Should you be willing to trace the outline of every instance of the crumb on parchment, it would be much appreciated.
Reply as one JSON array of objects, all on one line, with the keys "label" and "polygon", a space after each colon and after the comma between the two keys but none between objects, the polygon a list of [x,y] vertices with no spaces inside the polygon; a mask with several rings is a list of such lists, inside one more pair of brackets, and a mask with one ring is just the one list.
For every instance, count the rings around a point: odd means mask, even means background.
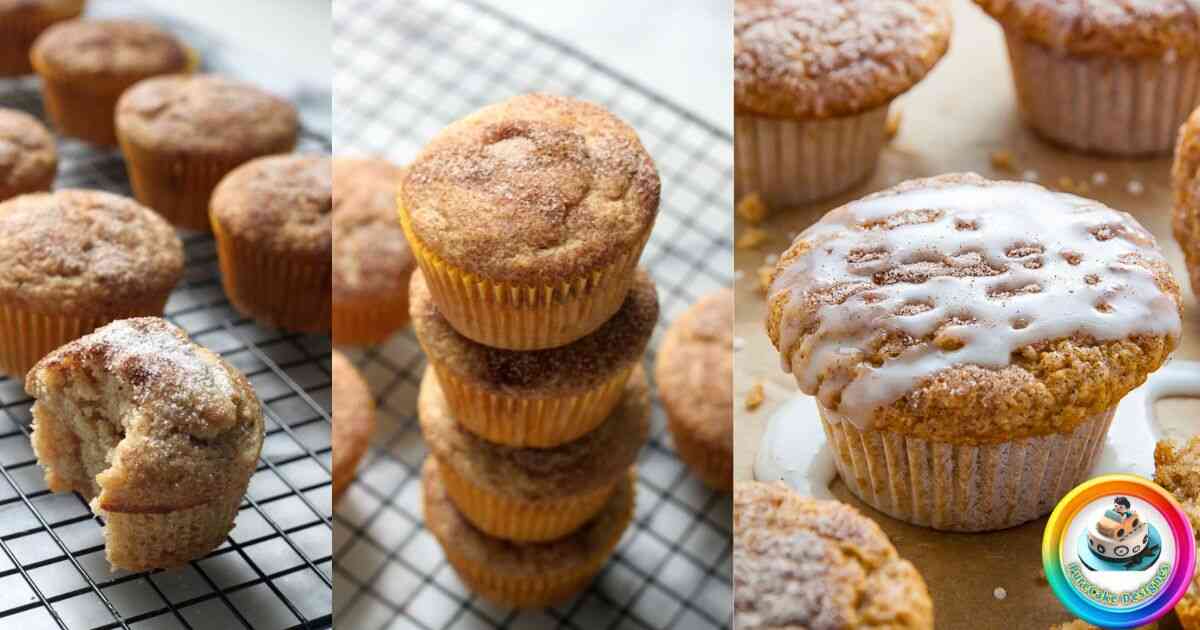
[{"label": "crumb on parchment", "polygon": [[749,411],[755,411],[764,402],[765,398],[764,388],[762,382],[758,382],[751,387],[745,398],[745,408]]}]

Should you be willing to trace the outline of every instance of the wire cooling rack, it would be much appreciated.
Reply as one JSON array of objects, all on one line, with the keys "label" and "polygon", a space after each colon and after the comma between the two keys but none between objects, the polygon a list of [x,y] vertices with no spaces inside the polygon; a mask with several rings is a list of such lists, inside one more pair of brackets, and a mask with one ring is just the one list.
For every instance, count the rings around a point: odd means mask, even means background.
[{"label": "wire cooling rack", "polygon": [[[111,570],[104,556],[102,524],[78,494],[50,494],[29,442],[31,403],[19,380],[0,378],[0,574],[0,628],[75,630],[96,628],[273,630],[330,627],[332,619],[331,397],[329,337],[298,335],[262,328],[234,311],[223,294],[213,239],[209,235],[181,232],[187,263],[184,279],[169,298],[165,317],[186,330],[195,341],[220,354],[249,378],[263,404],[267,429],[262,455],[230,537],[208,556],[177,570],[136,573]],[[60,137],[58,187],[97,188],[130,196],[124,164],[117,151],[100,151]],[[36,79],[0,80],[0,106],[20,109],[44,119]],[[329,152],[329,140],[309,133],[302,143],[302,150]]]},{"label": "wire cooling rack", "polygon": [[[444,125],[483,106],[526,91],[550,91],[600,102],[635,127],[660,169],[663,197],[657,224],[641,262],[657,281],[663,315],[647,356],[648,367],[665,326],[705,292],[732,284],[732,148],[730,135],[552,37],[475,2],[357,0],[334,3],[334,137],[336,154],[376,154],[404,164]],[[536,613],[514,613],[472,596],[457,578],[433,536],[422,525],[419,470],[427,451],[415,416],[415,397],[425,361],[411,332],[403,332],[382,345],[349,353],[364,373],[377,398],[381,428],[338,510],[334,525],[336,622],[340,627],[367,630],[382,628],[682,628],[700,630],[731,626],[730,503],[728,497],[709,492],[674,454],[661,407],[655,403],[650,442],[639,457],[636,518],[613,557],[587,591],[564,605]]]}]

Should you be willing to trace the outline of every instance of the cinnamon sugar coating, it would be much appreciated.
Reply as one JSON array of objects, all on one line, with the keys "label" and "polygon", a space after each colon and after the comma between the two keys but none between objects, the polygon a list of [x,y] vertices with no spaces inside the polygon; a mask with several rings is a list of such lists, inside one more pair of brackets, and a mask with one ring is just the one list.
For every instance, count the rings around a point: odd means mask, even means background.
[{"label": "cinnamon sugar coating", "polygon": [[261,157],[244,164],[225,177],[214,191],[211,206],[212,217],[233,237],[269,251],[319,259],[329,265],[332,252],[331,216],[333,205],[331,160],[328,156],[295,154]]},{"label": "cinnamon sugar coating", "polygon": [[35,43],[31,53],[39,70],[57,77],[89,79],[105,77],[118,77],[126,80],[182,71],[188,66],[188,53],[179,40],[169,33],[150,23],[127,20],[73,20],[57,24],[44,32]]},{"label": "cinnamon sugar coating", "polygon": [[1023,37],[1064,53],[1111,55],[1131,57],[1156,56],[1171,54],[1186,56],[1200,55],[1200,6],[1192,0],[974,0],[980,7],[999,21],[1006,29],[1014,31]]},{"label": "cinnamon sugar coating", "polygon": [[737,0],[735,4],[734,45],[734,87],[735,113],[743,114],[808,119],[853,115],[886,104],[921,80],[948,50],[952,25],[949,4],[944,0]]},{"label": "cinnamon sugar coating", "polygon": [[332,219],[333,241],[333,297],[336,302],[352,301],[358,298],[373,299],[406,291],[415,263],[397,216],[396,197],[403,169],[381,159],[334,158],[333,163],[333,212]]},{"label": "cinnamon sugar coating", "polygon": [[1172,173],[1174,195],[1173,228],[1174,235],[1184,253],[1186,264],[1194,291],[1200,295],[1200,109],[1197,109],[1181,129]]},{"label": "cinnamon sugar coating", "polygon": [[571,98],[531,93],[491,105],[447,127],[428,144],[409,167],[400,192],[401,203],[410,218],[414,234],[428,248],[454,266],[493,281],[538,286],[573,280],[605,267],[640,246],[654,224],[659,202],[660,182],[653,163],[632,128],[599,106]]},{"label": "cinnamon sugar coating", "polygon": [[548,449],[514,447],[491,443],[470,432],[452,418],[435,373],[428,367],[422,380],[418,401],[418,412],[423,435],[433,453],[443,462],[452,462],[459,475],[495,493],[529,501],[574,496],[596,490],[614,482],[632,466],[649,431],[650,407],[648,384],[644,370],[638,365],[626,385],[624,395],[609,416],[599,427],[574,441]]},{"label": "cinnamon sugar coating", "polygon": [[331,437],[333,452],[333,493],[335,502],[341,496],[354,476],[356,467],[367,449],[376,425],[375,403],[369,387],[357,369],[342,353],[335,350],[332,354],[332,377],[333,423]]},{"label": "cinnamon sugar coating", "polygon": [[106,192],[70,189],[19,196],[0,204],[0,300],[38,312],[85,314],[128,311],[130,307],[160,299],[182,278],[184,251],[174,229],[153,211],[127,198]]},{"label": "cinnamon sugar coating", "polygon": [[733,496],[733,573],[735,612],[739,627],[745,630],[805,628],[812,630],[839,630],[845,628],[932,629],[933,607],[925,582],[910,562],[901,558],[877,524],[846,504],[802,497],[778,482],[736,481]]},{"label": "cinnamon sugar coating", "polygon": [[43,190],[48,190],[55,176],[57,167],[57,153],[55,139],[41,122],[28,114],[14,109],[0,108],[0,202],[19,194]]}]

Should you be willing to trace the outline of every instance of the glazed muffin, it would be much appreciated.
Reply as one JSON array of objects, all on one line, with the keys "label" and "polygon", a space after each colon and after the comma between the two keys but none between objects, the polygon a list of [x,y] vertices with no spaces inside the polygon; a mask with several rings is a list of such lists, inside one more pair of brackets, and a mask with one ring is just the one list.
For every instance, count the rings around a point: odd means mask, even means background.
[{"label": "glazed muffin", "polygon": [[32,444],[52,492],[76,491],[90,501],[91,509],[105,520],[106,557],[114,567],[134,571],[174,567],[200,557],[221,544],[230,531],[259,456],[264,436],[262,408],[248,380],[220,357],[189,340],[183,331],[158,317],[116,321],[58,349],[40,361],[29,374],[24,387],[34,399]]},{"label": "glazed muffin", "polygon": [[729,492],[733,482],[733,397],[732,393],[734,296],[731,289],[723,288],[704,297],[691,307],[672,324],[658,352],[655,373],[659,396],[667,412],[668,425],[676,451],[698,477],[715,490]]},{"label": "glazed muffin", "polygon": [[1021,182],[993,182],[971,174],[914,180],[838,208],[799,235],[777,264],[769,291],[767,333],[803,392],[814,396],[842,478],[851,491],[868,504],[900,520],[947,530],[982,531],[1014,526],[1048,513],[1065,493],[1084,479],[1094,463],[1118,402],[1164,362],[1179,342],[1181,327],[1179,288],[1152,235],[1130,216],[1096,202]]},{"label": "glazed muffin", "polygon": [[331,438],[333,453],[332,458],[333,500],[336,504],[355,476],[355,470],[369,446],[370,440],[376,426],[376,412],[374,399],[367,384],[355,366],[341,353],[335,350],[332,354],[333,410],[333,424]]},{"label": "glazed muffin", "polygon": [[1197,109],[1181,129],[1175,155],[1173,170],[1174,207],[1173,216],[1173,233],[1183,252],[1194,292],[1200,295],[1200,109]]},{"label": "glazed muffin", "polygon": [[424,523],[439,541],[449,562],[460,578],[473,592],[499,605],[518,608],[540,608],[560,603],[583,589],[611,555],[632,518],[634,509],[635,477],[632,471],[624,475],[594,518],[566,537],[549,542],[519,544],[489,536],[475,527],[457,510],[441,475],[443,469],[433,457],[427,458],[422,471]]},{"label": "glazed muffin", "polygon": [[733,576],[735,615],[739,629],[752,630],[871,628],[926,630],[933,629],[933,606],[923,578],[909,561],[900,558],[890,541],[876,523],[844,503],[803,498],[780,483],[738,481],[733,490]]},{"label": "glazed muffin", "polygon": [[46,111],[58,133],[104,147],[117,145],[114,118],[117,101],[126,89],[145,78],[190,70],[195,63],[191,54],[179,40],[165,31],[149,23],[123,20],[71,20],[51,27],[38,37],[31,52],[31,63],[41,79]]},{"label": "glazed muffin", "polygon": [[598,330],[570,344],[557,348],[525,352],[495,349],[478,344],[457,333],[437,309],[422,273],[413,276],[411,291],[412,315],[416,336],[436,374],[450,414],[467,429],[490,442],[521,447],[552,447],[578,438],[601,424],[621,399],[629,377],[641,361],[659,315],[655,284],[644,271],[640,271],[621,309]]},{"label": "glazed muffin", "polygon": [[78,17],[82,12],[85,4],[85,0],[0,0],[0,77],[16,77],[30,74],[34,71],[30,61],[30,52],[34,42],[41,33],[56,23]]},{"label": "glazed muffin", "polygon": [[31,193],[0,203],[0,371],[9,376],[21,378],[46,353],[115,319],[162,314],[170,293],[183,274],[184,250],[173,229],[152,211],[127,198],[101,191],[61,190],[54,193]]},{"label": "glazed muffin", "polygon": [[1046,139],[1070,149],[1119,156],[1168,154],[1174,145],[1177,129],[1200,101],[1200,27],[1196,6],[1192,0],[1160,0],[1152,3],[1133,0],[1081,0],[1074,2],[1055,2],[1044,0],[975,0],[1004,28],[1021,113],[1029,126]]},{"label": "glazed muffin", "polygon": [[600,511],[634,462],[649,431],[649,393],[644,371],[639,366],[628,382],[620,402],[601,425],[583,437],[551,449],[518,448],[487,442],[462,427],[452,416],[434,371],[426,369],[418,399],[418,412],[423,436],[441,468],[441,478],[448,494],[468,521],[492,537],[518,541],[543,541],[559,538],[576,529]]},{"label": "glazed muffin", "polygon": [[54,137],[37,119],[19,110],[0,108],[0,201],[28,193],[49,191],[57,173],[57,151]]},{"label": "glazed muffin", "polygon": [[363,345],[380,343],[409,322],[408,286],[415,264],[396,215],[396,192],[403,169],[381,159],[334,158],[333,163],[333,302],[332,323],[334,343],[341,345]]},{"label": "glazed muffin", "polygon": [[[1154,456],[1155,462],[1154,481],[1173,495],[1187,515],[1194,533],[1200,532],[1200,437],[1193,437],[1183,446],[1167,441],[1158,442]],[[1200,630],[1200,576],[1194,576],[1192,582],[1184,596],[1177,603],[1174,610],[1184,630]]]},{"label": "glazed muffin", "polygon": [[223,179],[213,194],[211,216],[225,293],[240,312],[270,326],[291,330],[315,333],[329,332],[331,323],[332,191],[331,159],[320,155],[282,155],[259,158],[239,167]]},{"label": "glazed muffin", "polygon": [[239,166],[255,158],[292,151],[296,144],[299,131],[298,113],[292,104],[249,84],[213,75],[174,75],[141,81],[122,96],[116,107],[116,132],[128,167],[131,185],[138,200],[164,215],[172,224],[192,230],[206,231],[210,230],[209,207],[213,190],[225,176]]},{"label": "glazed muffin", "polygon": [[565,345],[595,331],[619,309],[634,279],[634,271],[658,212],[660,184],[656,169],[633,129],[599,106],[571,98],[532,93],[489,106],[447,127],[430,142],[409,167],[400,190],[400,214],[405,232],[439,310],[459,333],[483,345],[512,350],[535,350]]},{"label": "glazed muffin", "polygon": [[735,185],[737,197],[758,192],[770,206],[796,206],[836,195],[866,178],[874,168],[885,141],[889,103],[921,80],[948,50],[952,18],[946,0],[736,0],[734,29]]}]

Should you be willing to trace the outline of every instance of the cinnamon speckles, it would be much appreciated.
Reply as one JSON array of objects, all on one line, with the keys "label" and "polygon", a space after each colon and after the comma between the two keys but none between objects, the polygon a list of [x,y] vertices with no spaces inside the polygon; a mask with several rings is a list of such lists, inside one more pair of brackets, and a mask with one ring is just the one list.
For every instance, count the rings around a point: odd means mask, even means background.
[{"label": "cinnamon speckles", "polygon": [[1006,29],[1013,29],[1024,37],[1063,52],[1078,54],[1102,54],[1135,57],[1150,56],[1161,57],[1168,63],[1181,57],[1200,54],[1200,10],[1194,0],[1077,0],[1069,2],[1058,0],[975,0],[981,7],[1004,25]]},{"label": "cinnamon speckles", "polygon": [[31,53],[37,66],[57,76],[94,77],[112,76],[130,78],[182,71],[187,67],[187,54],[181,42],[169,33],[150,23],[125,20],[72,20],[55,25],[40,36]]},{"label": "cinnamon speckles", "polygon": [[357,299],[374,299],[407,291],[408,280],[415,263],[398,220],[396,210],[396,193],[403,169],[380,159],[334,158],[333,163],[333,214],[332,218],[333,246],[333,270],[332,285],[335,302]]},{"label": "cinnamon speckles", "polygon": [[211,207],[212,216],[233,236],[271,251],[285,251],[292,254],[323,257],[327,264],[332,253],[331,210],[333,205],[332,162],[326,155],[281,155],[259,158],[243,165],[228,175],[214,191]]}]

